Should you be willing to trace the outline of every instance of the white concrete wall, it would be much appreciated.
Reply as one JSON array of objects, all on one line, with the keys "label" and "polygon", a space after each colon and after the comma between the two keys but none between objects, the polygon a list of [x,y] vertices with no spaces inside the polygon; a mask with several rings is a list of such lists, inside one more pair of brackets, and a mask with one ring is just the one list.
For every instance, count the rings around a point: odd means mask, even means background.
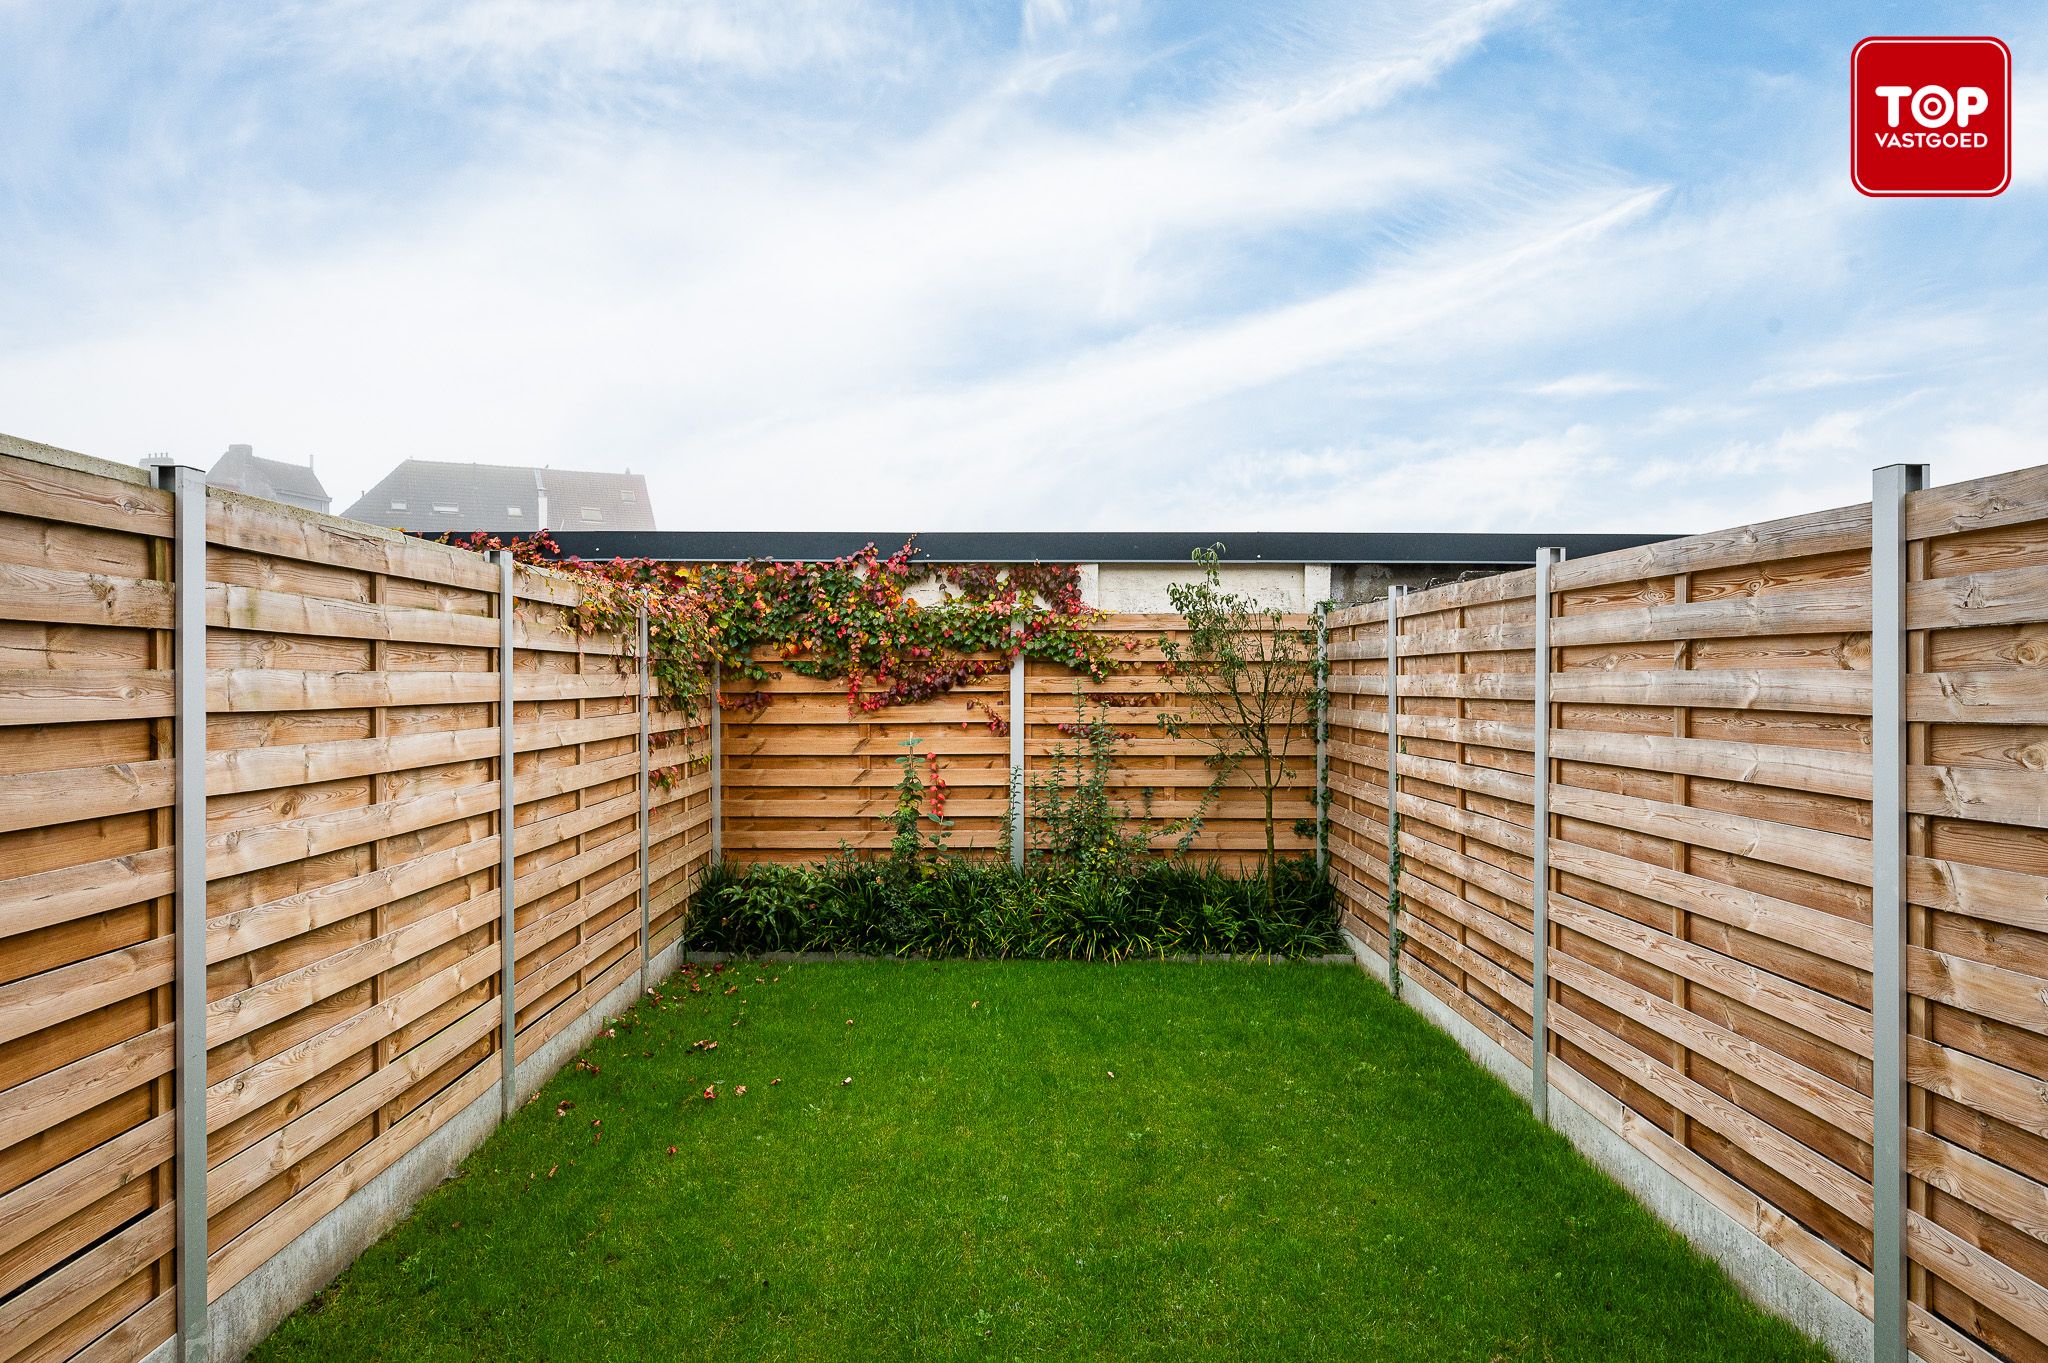
[{"label": "white concrete wall", "polygon": [[[1306,611],[1328,596],[1331,573],[1329,565],[1225,563],[1218,566],[1225,590],[1250,596],[1262,605],[1297,612]],[[1096,607],[1109,612],[1166,613],[1173,609],[1166,589],[1174,584],[1199,582],[1204,574],[1194,566],[1103,564],[1097,569],[1095,593],[1087,598]]]},{"label": "white concrete wall", "polygon": [[[1203,574],[1192,565],[1077,564],[1083,601],[1102,610],[1119,613],[1173,613],[1167,590],[1173,584],[1199,582]],[[1328,563],[1307,565],[1224,563],[1218,568],[1225,590],[1252,595],[1260,604],[1303,613],[1333,596],[1333,569]],[[948,590],[940,582],[928,580],[913,586],[908,595],[922,604],[936,603]]]}]

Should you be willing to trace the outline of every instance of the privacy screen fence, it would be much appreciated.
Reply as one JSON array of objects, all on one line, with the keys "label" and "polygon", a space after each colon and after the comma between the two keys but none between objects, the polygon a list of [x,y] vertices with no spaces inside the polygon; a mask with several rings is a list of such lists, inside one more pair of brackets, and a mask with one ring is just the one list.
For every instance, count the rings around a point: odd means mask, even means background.
[{"label": "privacy screen fence", "polygon": [[[636,641],[582,633],[569,579],[275,505],[17,443],[0,462],[0,1360],[172,1357],[235,1357],[401,1211],[600,1026],[677,961],[695,875],[712,857],[805,859],[882,847],[904,738],[938,757],[960,850],[993,850],[1024,785],[1089,714],[1128,715],[1115,785],[1133,814],[1162,828],[1192,808],[1211,778],[1198,731],[1166,736],[1153,716],[1188,707],[1157,646],[1175,618],[1111,617],[1128,665],[1098,684],[1038,663],[918,704],[850,714],[838,684],[777,676],[772,704],[690,723],[648,695]],[[2048,1359],[2048,683],[2048,468],[1920,492],[1896,469],[1866,505],[1435,589],[1326,615],[1329,686],[1321,739],[1302,733],[1279,811],[1283,847],[1303,853],[1325,771],[1328,858],[1347,926],[1412,1003],[1537,1073],[1530,1101],[1554,1120],[1580,1111],[1866,1321],[1856,1353],[1909,1341],[1927,1359]],[[1237,862],[1264,847],[1259,793],[1241,776],[1212,807],[1192,854]]]},{"label": "privacy screen fence", "polygon": [[1881,470],[1877,506],[1857,506],[1440,588],[1330,615],[1329,848],[1348,926],[1385,959],[1404,992],[1432,997],[1535,1071],[1533,1104],[1562,1093],[1865,1316],[1876,1315],[1879,1357],[1902,1334],[1926,1359],[2048,1359],[2048,790],[2048,468],[1915,492],[1917,470]]}]

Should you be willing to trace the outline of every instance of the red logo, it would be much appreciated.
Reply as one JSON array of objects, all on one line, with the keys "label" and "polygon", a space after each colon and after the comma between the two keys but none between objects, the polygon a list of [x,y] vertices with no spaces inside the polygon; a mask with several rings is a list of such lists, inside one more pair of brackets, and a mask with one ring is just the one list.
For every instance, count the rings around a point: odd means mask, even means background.
[{"label": "red logo", "polygon": [[2004,191],[2011,178],[2011,60],[2004,42],[1992,37],[1870,37],[1857,44],[1852,54],[1852,176],[1856,189],[1869,196],[1992,196]]}]

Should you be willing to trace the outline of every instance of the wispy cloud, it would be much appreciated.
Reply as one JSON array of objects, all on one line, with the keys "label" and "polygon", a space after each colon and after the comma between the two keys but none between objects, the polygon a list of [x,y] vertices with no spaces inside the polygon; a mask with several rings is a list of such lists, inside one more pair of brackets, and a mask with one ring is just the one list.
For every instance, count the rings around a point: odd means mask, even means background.
[{"label": "wispy cloud", "polygon": [[1656,386],[1641,378],[1610,372],[1588,372],[1573,374],[1527,386],[1523,391],[1536,396],[1563,399],[1594,398],[1647,391]]},{"label": "wispy cloud", "polygon": [[[2004,449],[2044,392],[2041,189],[1974,206],[1874,204],[1849,190],[1828,125],[1840,93],[1832,68],[1778,78],[1767,136],[1742,108],[1691,113],[1683,144],[1629,143],[1617,130],[1655,125],[1657,87],[1605,92],[1582,72],[1664,70],[1688,45],[1515,3],[1252,6],[1200,19],[1134,3],[1036,0],[1002,16],[881,5],[548,5],[535,0],[346,1],[146,20],[182,76],[154,103],[121,85],[157,63],[74,20],[0,13],[0,31],[53,91],[73,72],[124,119],[45,99],[0,161],[20,230],[0,274],[0,425],[117,458],[165,448],[206,461],[231,439],[286,457],[311,456],[345,499],[405,455],[648,470],[668,525],[1059,525],[1694,526],[1764,479],[1796,496],[1850,484],[1895,447],[1973,428]],[[1748,159],[1714,162],[1715,117],[1738,121]],[[1573,123],[1546,121],[1532,91],[1571,89]]]}]

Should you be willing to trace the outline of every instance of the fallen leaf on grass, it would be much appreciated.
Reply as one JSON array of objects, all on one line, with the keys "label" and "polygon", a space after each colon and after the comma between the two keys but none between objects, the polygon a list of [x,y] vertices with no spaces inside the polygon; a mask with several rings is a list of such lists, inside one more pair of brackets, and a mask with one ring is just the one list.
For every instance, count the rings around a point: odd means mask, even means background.
[{"label": "fallen leaf on grass", "polygon": [[747,1094],[747,1085],[741,1084],[734,1089],[735,1096],[741,1096]]},{"label": "fallen leaf on grass", "polygon": [[672,1144],[671,1146],[667,1147],[667,1154],[672,1157],[678,1153],[678,1148]]},{"label": "fallen leaf on grass", "polygon": [[842,1087],[850,1085],[853,1081],[852,1077],[848,1076],[842,1080]]},{"label": "fallen leaf on grass", "polygon": [[702,1093],[702,1097],[706,1100],[715,1100],[716,1096],[715,1090],[715,1086],[707,1086]]},{"label": "fallen leaf on grass", "polygon": [[559,1165],[553,1165],[545,1176],[550,1179],[554,1178],[559,1168]]},{"label": "fallen leaf on grass", "polygon": [[576,1105],[574,1101],[570,1099],[563,1099],[558,1102],[555,1113],[556,1117],[560,1118],[568,1111],[573,1109]]},{"label": "fallen leaf on grass", "polygon": [[777,1078],[773,1078],[770,1082],[771,1082],[771,1086],[779,1085],[781,1079]]}]

